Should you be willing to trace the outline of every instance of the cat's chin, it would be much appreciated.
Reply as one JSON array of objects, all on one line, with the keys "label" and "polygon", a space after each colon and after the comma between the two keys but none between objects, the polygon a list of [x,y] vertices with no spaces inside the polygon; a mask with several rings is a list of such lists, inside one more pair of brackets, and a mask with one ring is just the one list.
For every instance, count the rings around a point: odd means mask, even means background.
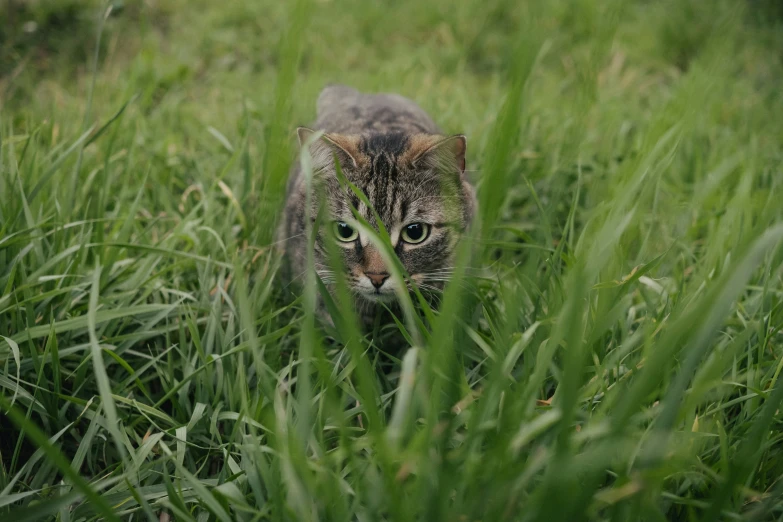
[{"label": "cat's chin", "polygon": [[393,292],[389,293],[384,293],[370,292],[362,291],[359,295],[365,300],[374,303],[388,303],[393,301],[396,299],[396,295]]}]

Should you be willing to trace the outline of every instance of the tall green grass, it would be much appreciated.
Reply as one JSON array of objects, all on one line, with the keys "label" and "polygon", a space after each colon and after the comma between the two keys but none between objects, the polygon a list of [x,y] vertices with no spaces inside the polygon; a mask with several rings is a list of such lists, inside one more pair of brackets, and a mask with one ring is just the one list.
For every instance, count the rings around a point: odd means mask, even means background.
[{"label": "tall green grass", "polygon": [[[781,160],[783,156],[781,26],[763,5],[729,2],[407,2],[291,2],[216,3],[163,0],[140,7],[97,11],[93,2],[83,4],[93,34],[73,34],[97,51],[96,58],[17,56],[13,74],[0,73],[0,410],[0,516],[5,520],[465,520],[778,520],[783,518],[783,438],[781,434],[783,327]],[[448,131],[468,134],[469,169],[479,188],[480,213],[475,233],[464,242],[456,277],[432,310],[415,294],[394,323],[360,333],[343,280],[327,303],[335,326],[320,327],[313,306],[323,285],[310,273],[301,292],[280,285],[274,231],[289,165],[297,158],[293,129],[312,120],[317,91],[334,80],[364,89],[397,91],[418,100]],[[389,350],[388,337],[407,339],[404,349]]]}]

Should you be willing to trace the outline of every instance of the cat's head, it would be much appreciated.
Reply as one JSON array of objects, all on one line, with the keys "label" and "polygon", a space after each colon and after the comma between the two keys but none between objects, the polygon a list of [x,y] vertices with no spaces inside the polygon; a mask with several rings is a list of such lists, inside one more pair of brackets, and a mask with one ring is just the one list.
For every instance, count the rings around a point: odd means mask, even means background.
[{"label": "cat's head", "polygon": [[[394,133],[363,135],[325,134],[316,139],[312,130],[299,128],[300,143],[310,142],[309,150],[313,161],[313,176],[325,188],[328,222],[318,233],[315,246],[315,266],[325,283],[332,282],[327,241],[335,242],[340,248],[349,286],[354,294],[369,301],[393,300],[398,282],[392,278],[377,246],[357,226],[351,208],[355,208],[364,220],[379,230],[372,209],[377,213],[389,234],[394,251],[409,276],[421,289],[440,290],[452,274],[456,243],[471,223],[476,208],[474,188],[466,181],[465,170],[466,139],[463,135],[445,136],[425,134]],[[365,194],[373,209],[367,207],[338,177],[335,166],[335,157],[339,163],[345,178]]]}]

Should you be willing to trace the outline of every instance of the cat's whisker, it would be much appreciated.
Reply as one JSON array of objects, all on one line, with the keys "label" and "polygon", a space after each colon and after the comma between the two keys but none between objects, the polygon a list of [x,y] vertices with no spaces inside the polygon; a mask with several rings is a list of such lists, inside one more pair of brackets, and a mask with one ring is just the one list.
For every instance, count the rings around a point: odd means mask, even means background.
[{"label": "cat's whisker", "polygon": [[[441,299],[442,289],[439,288],[433,285],[425,284],[427,283],[423,283],[416,286],[420,291],[424,291],[429,296],[435,299],[440,303]],[[412,291],[412,287],[408,289]]]},{"label": "cat's whisker", "polygon": [[[467,269],[462,275],[472,279],[479,279],[488,280],[493,279],[492,274],[482,269]],[[432,271],[434,272],[422,273],[421,276],[426,278],[433,277],[448,277],[450,278],[456,275],[456,271]]]},{"label": "cat's whisker", "polygon": [[470,289],[473,287],[467,282],[447,277],[429,277],[419,284],[442,283],[453,284],[457,284],[464,289]]},{"label": "cat's whisker", "polygon": [[[433,269],[428,272],[421,272],[423,273],[427,273],[445,271],[455,271],[459,268],[457,267],[440,267],[442,268],[437,268]],[[464,270],[469,271],[476,271],[483,270],[485,269],[473,267],[467,266],[469,267],[463,267]]]},{"label": "cat's whisker", "polygon": [[417,274],[415,274],[419,277],[423,277],[425,278],[431,275],[447,275],[452,274],[455,272],[451,270],[432,270],[434,271],[425,272],[421,272]]},{"label": "cat's whisker", "polygon": [[268,247],[269,246],[275,246],[293,239],[304,236],[306,234],[304,233],[299,233],[301,234],[296,234],[288,237],[282,238],[273,242],[269,243]]},{"label": "cat's whisker", "polygon": [[462,200],[462,196],[453,196],[435,195],[423,196],[425,197],[418,198],[410,202],[410,204],[417,203],[423,201],[435,199],[441,200],[452,199]]},{"label": "cat's whisker", "polygon": [[434,272],[430,273],[422,274],[420,276],[422,280],[430,280],[438,278],[443,279],[451,279],[454,273],[450,272]]}]

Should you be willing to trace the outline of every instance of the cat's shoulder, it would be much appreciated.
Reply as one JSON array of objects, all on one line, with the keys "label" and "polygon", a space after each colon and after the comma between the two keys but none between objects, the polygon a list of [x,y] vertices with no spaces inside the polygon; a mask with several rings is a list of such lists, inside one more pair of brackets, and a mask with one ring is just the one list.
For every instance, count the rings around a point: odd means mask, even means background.
[{"label": "cat's shoulder", "polygon": [[316,105],[318,122],[327,127],[337,127],[337,130],[346,130],[365,129],[380,130],[388,126],[392,130],[400,130],[396,127],[408,127],[419,132],[438,133],[438,128],[430,117],[416,102],[399,94],[386,92],[376,93],[364,93],[352,87],[340,84],[329,84],[323,88],[317,99]]},{"label": "cat's shoulder", "polygon": [[404,96],[391,92],[366,93],[349,86],[341,84],[327,84],[320,92],[316,104],[317,113],[322,114],[337,107],[356,106],[367,110],[389,108],[395,108],[422,111],[421,107],[414,101]]},{"label": "cat's shoulder", "polygon": [[352,104],[358,103],[362,97],[362,93],[351,87],[340,84],[327,84],[321,91],[317,99],[316,106],[317,114],[321,115],[335,105]]}]

